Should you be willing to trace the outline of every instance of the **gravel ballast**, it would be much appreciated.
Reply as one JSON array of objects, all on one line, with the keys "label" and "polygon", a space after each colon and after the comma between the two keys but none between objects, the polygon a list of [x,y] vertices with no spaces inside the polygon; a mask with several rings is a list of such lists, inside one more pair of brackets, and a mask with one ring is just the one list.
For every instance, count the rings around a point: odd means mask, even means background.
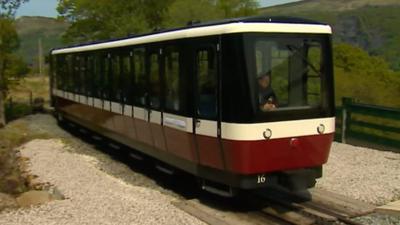
[{"label": "gravel ballast", "polygon": [[388,152],[353,146],[335,142],[332,146],[328,162],[324,167],[323,177],[317,181],[317,187],[326,190],[337,193],[375,205],[383,205],[396,200],[400,199],[400,153]]},{"label": "gravel ballast", "polygon": [[30,158],[30,167],[32,174],[38,175],[41,182],[49,182],[54,185],[64,194],[67,199],[25,209],[21,209],[0,214],[0,223],[9,225],[18,224],[130,224],[204,224],[197,219],[174,207],[171,202],[177,200],[172,197],[151,189],[128,184],[100,170],[97,166],[98,160],[90,156],[73,153],[66,151],[66,146],[59,140],[34,140],[21,147],[21,156]]}]

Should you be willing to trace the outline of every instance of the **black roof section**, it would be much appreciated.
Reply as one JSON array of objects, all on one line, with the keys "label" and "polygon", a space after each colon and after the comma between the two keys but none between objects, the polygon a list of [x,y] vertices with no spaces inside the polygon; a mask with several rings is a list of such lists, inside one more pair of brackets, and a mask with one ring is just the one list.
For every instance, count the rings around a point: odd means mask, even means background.
[{"label": "black roof section", "polygon": [[227,24],[234,23],[241,23],[239,22],[246,23],[273,23],[306,24],[323,25],[327,25],[327,24],[312,20],[302,18],[278,16],[274,17],[262,16],[254,16],[250,17],[246,17],[232,18],[215,21],[204,22],[194,21],[189,21],[187,26],[183,27],[167,29],[158,29],[152,32],[134,35],[130,35],[125,37],[103,40],[88,42],[57,48],[52,49],[51,51],[56,50],[69,48],[86,46],[91,45],[123,40],[140,37],[168,32],[188,29],[202,27]]}]

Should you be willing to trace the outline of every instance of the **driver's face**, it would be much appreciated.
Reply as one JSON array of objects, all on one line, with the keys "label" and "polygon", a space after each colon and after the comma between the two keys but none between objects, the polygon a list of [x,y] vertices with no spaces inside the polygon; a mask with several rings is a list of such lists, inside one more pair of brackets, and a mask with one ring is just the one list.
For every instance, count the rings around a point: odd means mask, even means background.
[{"label": "driver's face", "polygon": [[270,78],[269,76],[265,76],[259,79],[259,83],[260,87],[265,89],[266,88],[269,86],[270,82]]}]

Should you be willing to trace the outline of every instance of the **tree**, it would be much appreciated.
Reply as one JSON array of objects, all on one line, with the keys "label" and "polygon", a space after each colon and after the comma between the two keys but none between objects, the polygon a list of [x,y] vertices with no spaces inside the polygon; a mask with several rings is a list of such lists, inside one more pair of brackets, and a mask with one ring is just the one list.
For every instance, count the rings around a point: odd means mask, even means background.
[{"label": "tree", "polygon": [[222,11],[222,14],[223,18],[239,17],[246,16],[256,15],[259,11],[257,10],[259,6],[258,1],[250,0],[220,0],[215,3],[217,8]]},{"label": "tree", "polygon": [[165,0],[124,0],[119,1],[99,0],[95,1],[89,0],[59,0],[59,4],[57,9],[61,17],[71,23],[71,25],[64,35],[64,40],[68,43],[76,43],[106,39],[124,37],[133,34],[138,34],[151,31],[162,28],[170,28],[186,25],[188,21],[198,20],[205,21],[233,17],[253,15],[257,13],[258,4],[256,0]]},{"label": "tree", "polygon": [[17,8],[23,3],[28,0],[0,0],[0,127],[5,126],[5,116],[4,101],[6,96],[7,86],[7,71],[9,67],[10,63],[11,53],[19,47],[19,41],[18,36],[13,23],[13,17],[15,14]]},{"label": "tree", "polygon": [[21,56],[16,55],[12,54],[9,58],[7,65],[8,63],[8,65],[5,72],[6,77],[11,77],[20,78],[26,75],[30,72],[30,69],[28,65]]},{"label": "tree", "polygon": [[186,0],[175,0],[170,6],[168,10],[168,15],[166,25],[169,27],[185,26],[189,21],[203,21],[217,20],[226,18],[230,18],[257,15],[258,2],[254,0]]},{"label": "tree", "polygon": [[28,1],[29,0],[0,0],[0,15],[3,16],[12,17],[15,15],[16,9],[18,9],[20,5]]},{"label": "tree", "polygon": [[338,104],[342,97],[350,97],[355,98],[367,103],[391,107],[400,107],[400,103],[398,100],[400,97],[400,74],[391,70],[388,62],[386,62],[383,58],[375,56],[371,56],[365,51],[360,48],[347,44],[342,43],[334,45],[334,54],[336,98]]},{"label": "tree", "polygon": [[165,23],[167,27],[181,27],[186,25],[190,21],[206,21],[215,20],[220,17],[220,12],[215,6],[212,1],[208,0],[175,0],[174,3],[169,6],[168,11],[168,15]]},{"label": "tree", "polygon": [[90,41],[106,39],[123,37],[134,34],[143,33],[161,27],[165,16],[167,5],[173,0],[165,0],[161,1],[155,0],[131,0],[119,1],[99,0],[95,1],[89,0],[59,0],[59,4],[57,9],[61,17],[72,24],[62,38],[68,43]]}]

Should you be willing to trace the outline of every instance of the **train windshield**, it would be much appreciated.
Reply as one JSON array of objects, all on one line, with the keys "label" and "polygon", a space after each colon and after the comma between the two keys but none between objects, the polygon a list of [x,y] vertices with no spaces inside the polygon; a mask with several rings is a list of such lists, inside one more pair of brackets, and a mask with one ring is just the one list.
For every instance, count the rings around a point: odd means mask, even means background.
[{"label": "train windshield", "polygon": [[248,34],[245,38],[245,47],[247,66],[253,109],[259,118],[272,113],[277,114],[290,111],[290,112],[297,111],[306,113],[312,111],[319,113],[328,109],[332,90],[329,77],[331,77],[331,63],[328,62],[329,38],[321,35],[306,35],[302,36],[294,35],[274,36],[262,34]]}]

